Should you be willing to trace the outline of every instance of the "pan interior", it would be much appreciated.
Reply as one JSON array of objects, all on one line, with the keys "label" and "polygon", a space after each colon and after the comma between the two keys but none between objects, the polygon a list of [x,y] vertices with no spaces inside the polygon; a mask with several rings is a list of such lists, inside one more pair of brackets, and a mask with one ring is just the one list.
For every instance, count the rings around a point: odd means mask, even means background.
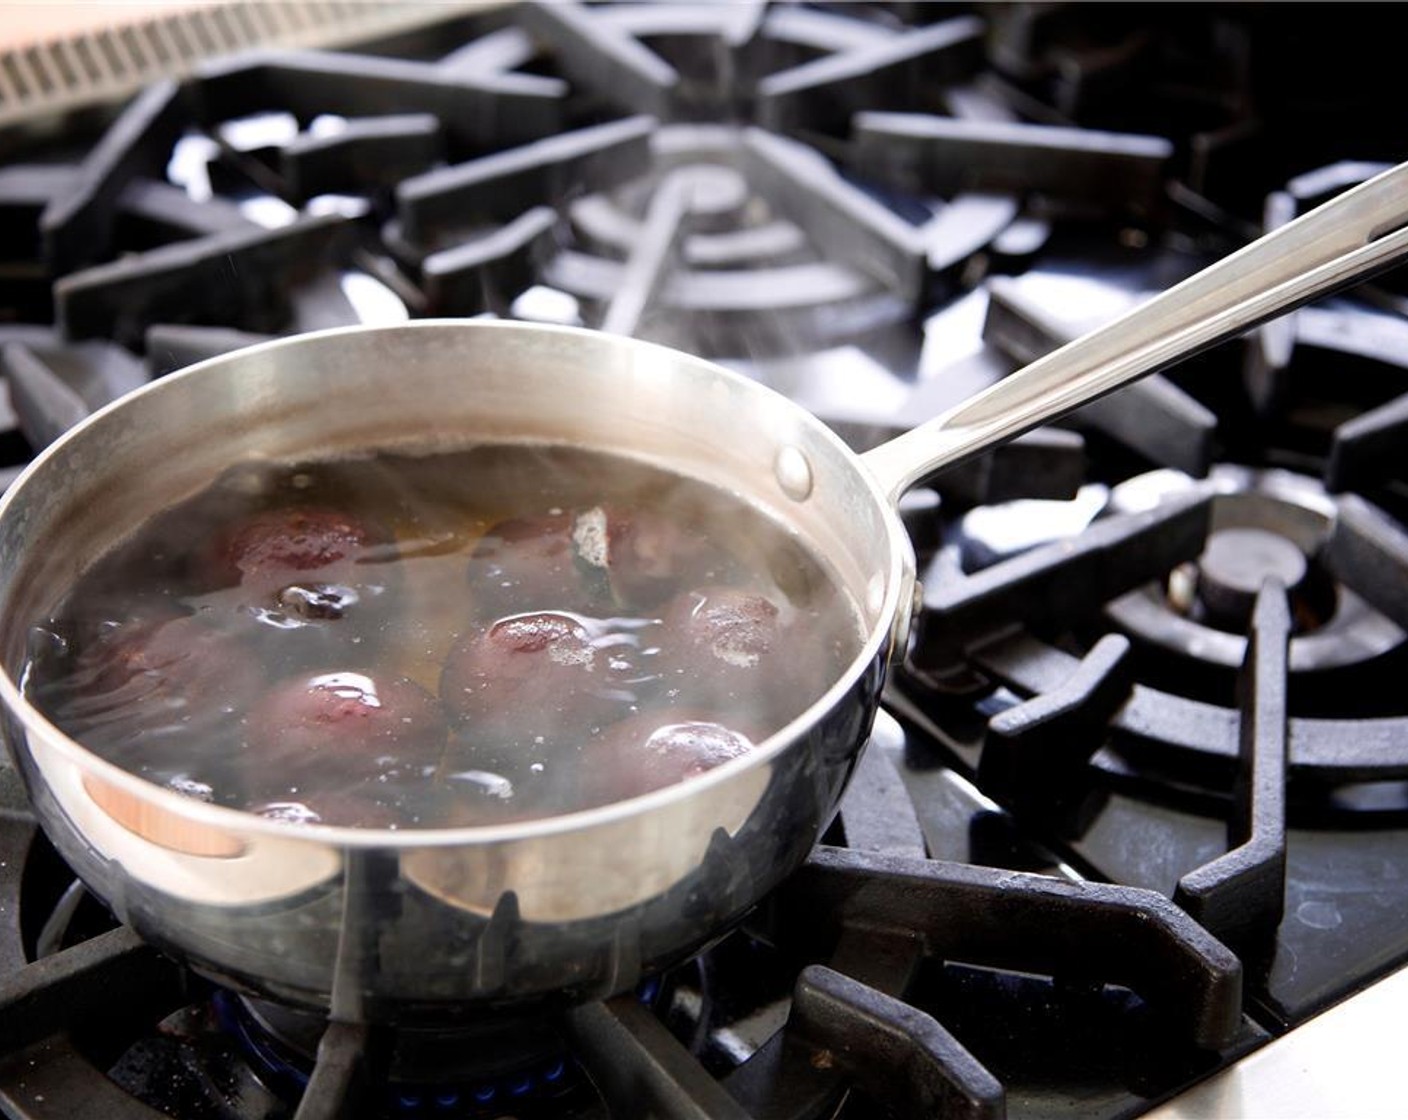
[{"label": "pan interior", "polygon": [[24,660],[27,623],[56,606],[82,570],[156,513],[207,485],[233,462],[245,459],[295,460],[376,448],[434,450],[481,442],[527,441],[574,446],[637,457],[729,490],[794,531],[827,565],[854,603],[868,634],[887,629],[899,578],[892,519],[850,453],[817,420],[779,396],[701,360],[651,345],[591,332],[513,324],[425,322],[391,328],[340,330],[275,342],[213,360],[149,387],[88,422],[47,452],[0,506],[0,648],[12,682]]}]

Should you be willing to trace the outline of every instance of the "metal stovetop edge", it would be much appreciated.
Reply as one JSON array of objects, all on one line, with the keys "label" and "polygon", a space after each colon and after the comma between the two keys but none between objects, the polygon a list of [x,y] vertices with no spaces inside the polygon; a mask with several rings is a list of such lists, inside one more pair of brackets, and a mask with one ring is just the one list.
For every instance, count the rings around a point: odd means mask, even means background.
[{"label": "metal stovetop edge", "polygon": [[1221,1072],[1146,1114],[1152,1120],[1364,1120],[1405,1116],[1402,1026],[1408,1005],[1408,968],[1404,968],[1335,1006]]}]

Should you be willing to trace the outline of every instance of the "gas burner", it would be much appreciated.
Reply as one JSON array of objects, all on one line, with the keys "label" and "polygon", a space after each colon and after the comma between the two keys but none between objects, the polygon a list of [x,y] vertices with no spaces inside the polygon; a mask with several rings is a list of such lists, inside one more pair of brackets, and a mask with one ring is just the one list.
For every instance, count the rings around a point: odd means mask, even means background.
[{"label": "gas burner", "polygon": [[[553,1021],[489,1021],[459,1027],[395,1028],[375,1041],[376,1071],[370,1071],[365,1091],[378,1102],[361,1111],[380,1117],[450,1116],[467,1118],[499,1116],[506,1107],[519,1112],[569,1112],[593,1103],[594,1095]],[[291,1102],[305,1094],[329,1028],[327,1016],[217,990],[209,1001],[216,1023],[227,1039],[236,1041],[258,1078]]]},{"label": "gas burner", "polygon": [[[1383,876],[1397,878],[1408,817],[1404,786],[1408,724],[1401,692],[1404,650],[1399,624],[1367,603],[1396,603],[1408,554],[1408,535],[1360,498],[1330,498],[1314,480],[1273,471],[1219,468],[1202,484],[1161,472],[1113,489],[1104,515],[1079,532],[962,575],[948,545],[932,562],[911,668],[891,696],[892,709],[942,744],[942,754],[1081,872],[1165,892],[1247,961],[1256,998],[1284,1022],[1297,1021],[1344,994],[1322,948],[1343,922],[1373,931],[1353,952],[1359,967],[1372,970],[1379,953],[1408,951],[1396,921],[1382,922]],[[1255,573],[1251,612],[1234,632],[1193,620],[1210,567],[1225,597],[1224,532],[1272,540],[1269,569]],[[1331,612],[1304,622],[1313,579],[1331,580]]]},{"label": "gas burner", "polygon": [[[961,693],[995,680],[1029,694],[1047,691],[1072,670],[1072,652],[1085,657],[1112,632],[1120,636],[1122,673],[1137,685],[1120,718],[1146,743],[1191,746],[1198,757],[1236,756],[1235,743],[1209,729],[1227,719],[1212,712],[1235,706],[1239,675],[1245,670],[1254,607],[1268,580],[1288,596],[1291,711],[1307,731],[1292,764],[1348,777],[1337,765],[1352,754],[1385,780],[1401,772],[1405,759],[1397,739],[1403,700],[1392,684],[1405,665],[1401,583],[1408,568],[1408,539],[1386,514],[1359,498],[1329,495],[1317,480],[1288,472],[1219,465],[1201,482],[1172,471],[1151,472],[1107,490],[1092,485],[1067,502],[1014,501],[968,511],[954,520],[925,575],[925,603],[908,663],[915,683]],[[1380,746],[1354,753],[1327,745],[1351,714],[1364,719]]]},{"label": "gas burner", "polygon": [[[1267,579],[1273,579],[1289,593],[1294,627],[1288,668],[1296,677],[1349,669],[1373,671],[1379,660],[1402,651],[1405,634],[1397,624],[1369,604],[1389,593],[1373,586],[1354,587],[1363,570],[1344,571],[1327,549],[1340,520],[1336,499],[1315,479],[1278,470],[1255,470],[1219,464],[1202,486],[1211,492],[1208,533],[1200,556],[1174,569],[1161,586],[1149,585],[1112,600],[1104,609],[1108,621],[1134,641],[1204,665],[1236,670],[1245,659],[1247,629],[1258,593]],[[1109,512],[1128,513],[1151,507],[1155,491],[1162,500],[1196,489],[1199,484],[1163,472],[1130,480],[1111,491]],[[1339,530],[1339,540],[1354,532],[1353,526]]]},{"label": "gas burner", "polygon": [[[903,323],[913,308],[861,269],[821,256],[803,229],[776,214],[800,215],[806,211],[775,193],[768,199],[757,192],[756,152],[767,145],[761,133],[715,127],[675,125],[656,131],[651,143],[657,174],[625,183],[615,195],[590,194],[572,204],[569,217],[577,240],[546,265],[544,282],[579,299],[606,328],[640,334],[716,355],[764,355],[798,349],[821,349],[836,340]],[[779,179],[776,190],[802,200],[803,190]]]}]

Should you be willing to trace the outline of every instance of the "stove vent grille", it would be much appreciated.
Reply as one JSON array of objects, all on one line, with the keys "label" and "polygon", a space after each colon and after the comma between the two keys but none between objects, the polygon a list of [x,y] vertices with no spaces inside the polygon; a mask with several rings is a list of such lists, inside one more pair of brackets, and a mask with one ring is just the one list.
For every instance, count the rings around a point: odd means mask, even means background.
[{"label": "stove vent grille", "polygon": [[[337,48],[388,38],[489,5],[482,0],[415,2],[351,0],[281,0],[267,3],[223,2],[175,9],[139,22],[99,27],[16,48],[0,49],[0,129],[91,105],[118,101],[159,79],[188,77],[202,61],[248,49],[268,47]],[[102,5],[92,6],[95,24],[104,17]]]}]

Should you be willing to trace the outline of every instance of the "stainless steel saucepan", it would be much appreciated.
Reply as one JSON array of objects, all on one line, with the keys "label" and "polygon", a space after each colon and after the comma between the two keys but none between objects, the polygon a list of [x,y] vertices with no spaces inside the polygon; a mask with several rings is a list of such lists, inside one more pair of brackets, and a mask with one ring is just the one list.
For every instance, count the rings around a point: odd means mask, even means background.
[{"label": "stainless steel saucepan", "polygon": [[[913,555],[893,503],[914,482],[1282,311],[1383,268],[1408,253],[1408,164],[1364,184],[918,429],[858,457],[806,411],[761,386],[698,358],[605,333],[498,322],[421,322],[385,329],[350,328],[279,340],[202,363],[137,391],[87,420],[45,451],[0,500],[0,649],[5,735],[45,831],[86,884],[144,937],[226,984],[350,1019],[401,1020],[607,996],[686,956],[723,932],[803,860],[833,813],[871,725],[888,659],[903,647],[916,590]],[[83,569],[148,517],[206,485],[241,458],[295,459],[342,450],[508,440],[546,441],[634,454],[741,493],[823,553],[860,608],[868,633],[860,654],[807,711],[745,756],[676,786],[586,812],[492,827],[399,831],[296,825],[199,802],[126,773],[65,736],[27,701],[21,678],[30,626],[55,608]]]}]

